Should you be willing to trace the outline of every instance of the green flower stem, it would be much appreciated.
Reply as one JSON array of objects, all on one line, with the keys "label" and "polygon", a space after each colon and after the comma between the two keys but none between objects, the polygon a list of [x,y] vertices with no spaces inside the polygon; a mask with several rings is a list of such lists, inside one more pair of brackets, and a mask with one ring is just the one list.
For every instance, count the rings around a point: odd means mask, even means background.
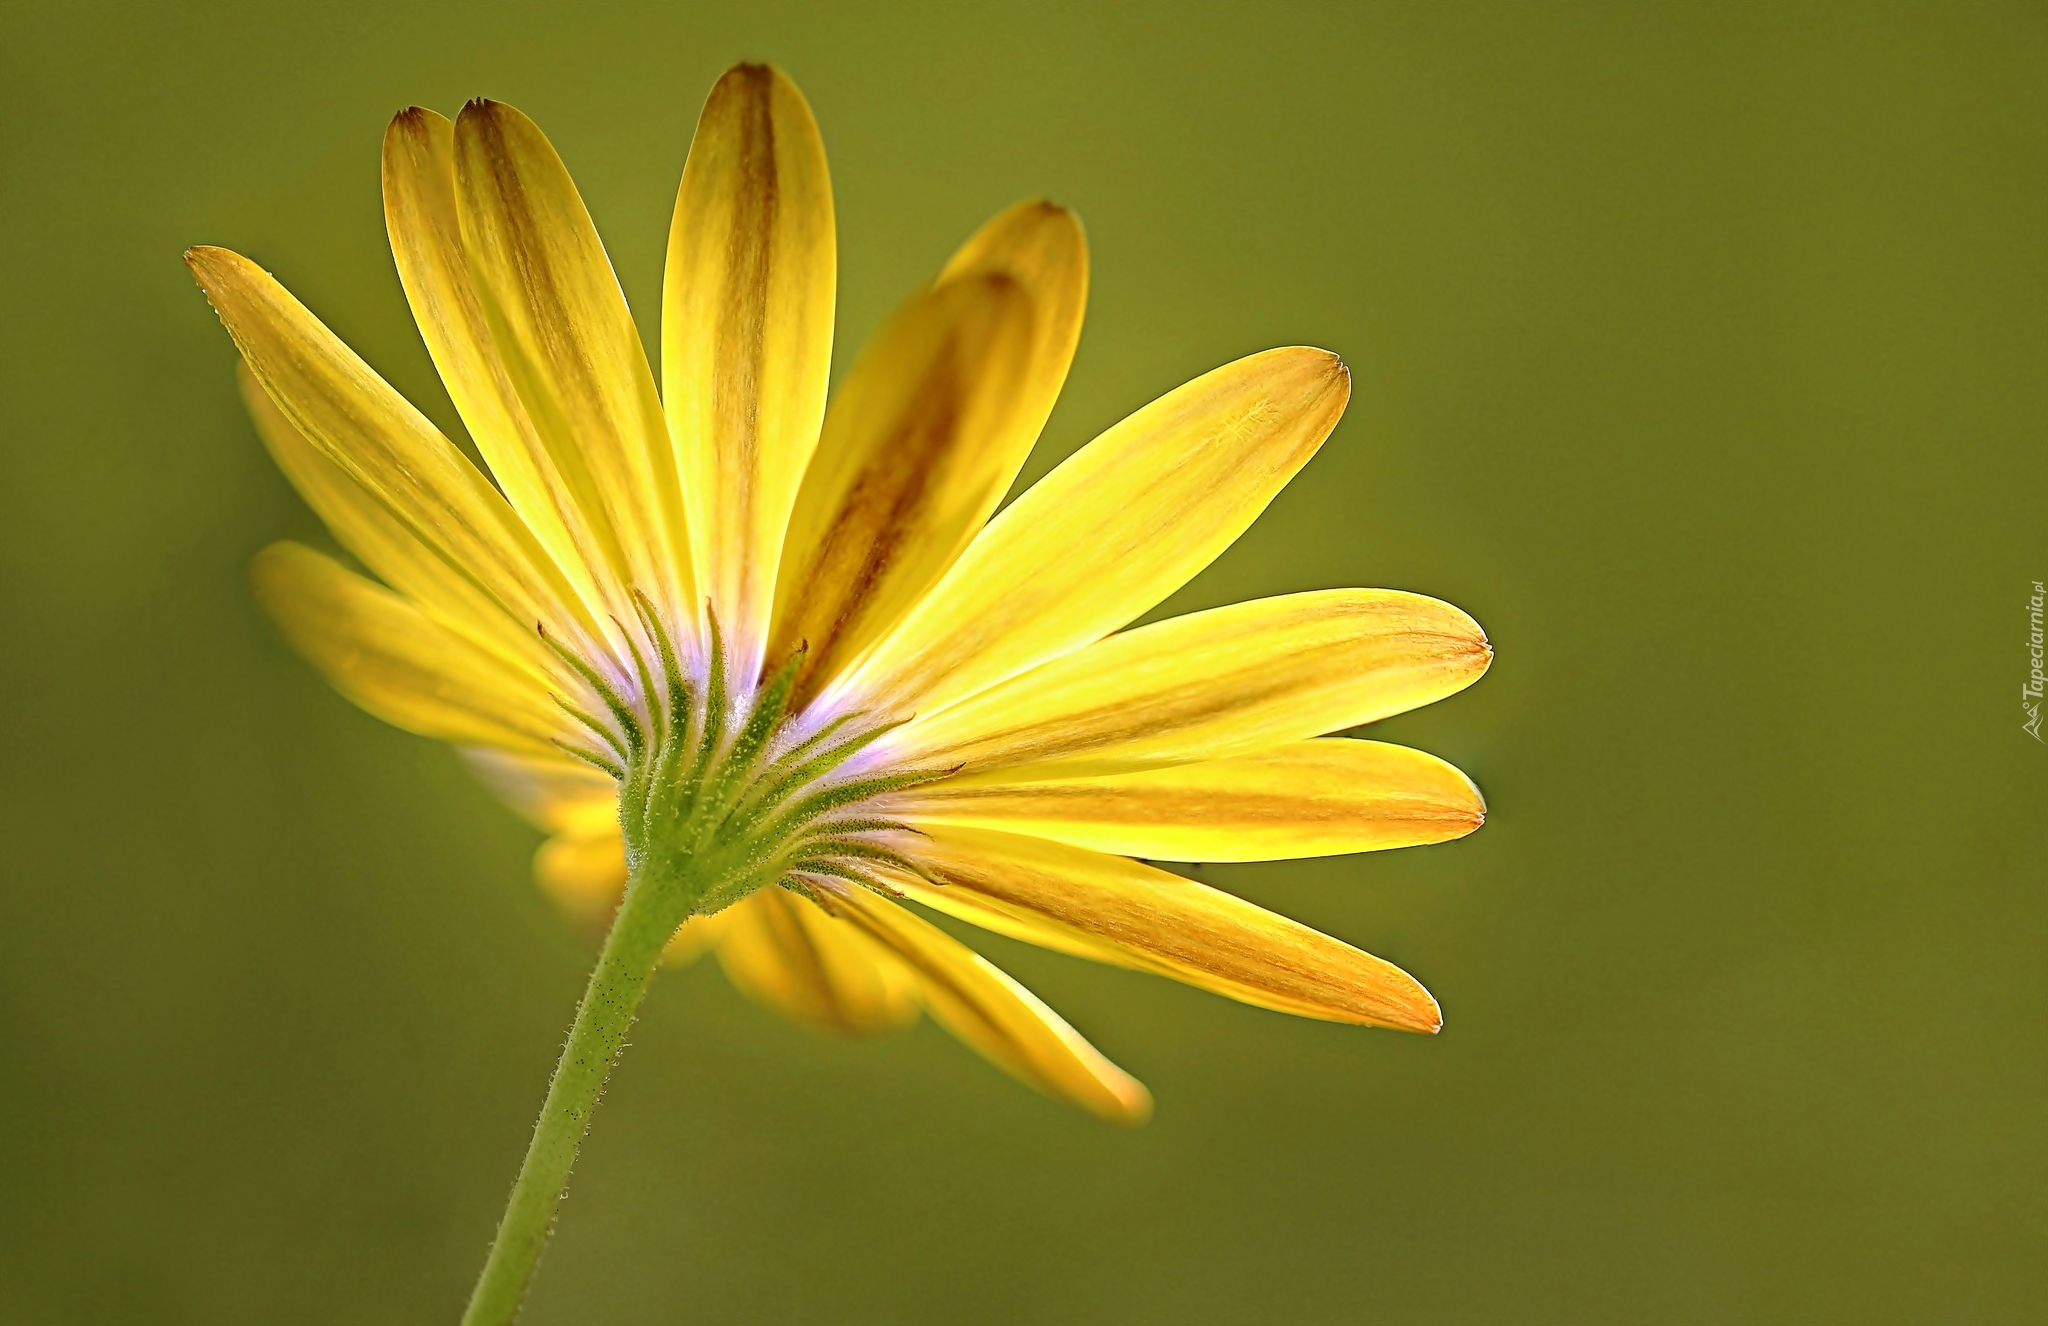
[{"label": "green flower stem", "polygon": [[636,878],[628,887],[578,1009],[491,1251],[461,1320],[464,1326],[505,1326],[516,1318],[545,1246],[581,1142],[666,943],[700,892],[673,878],[658,881]]}]

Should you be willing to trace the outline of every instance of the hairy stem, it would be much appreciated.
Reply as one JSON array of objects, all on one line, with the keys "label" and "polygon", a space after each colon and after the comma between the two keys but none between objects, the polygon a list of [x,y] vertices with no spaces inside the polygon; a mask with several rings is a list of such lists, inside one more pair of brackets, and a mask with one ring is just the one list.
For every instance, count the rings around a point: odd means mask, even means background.
[{"label": "hairy stem", "polygon": [[461,1320],[464,1326],[505,1326],[516,1317],[544,1249],[581,1142],[668,938],[689,910],[692,891],[673,882],[635,879],[628,887],[578,1009],[491,1251]]}]

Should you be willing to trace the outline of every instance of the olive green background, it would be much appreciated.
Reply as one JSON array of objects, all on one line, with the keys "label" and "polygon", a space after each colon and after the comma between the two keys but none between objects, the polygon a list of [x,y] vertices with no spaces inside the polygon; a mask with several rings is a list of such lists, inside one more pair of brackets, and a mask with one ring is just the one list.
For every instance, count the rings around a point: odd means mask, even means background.
[{"label": "olive green background", "polygon": [[1489,793],[1492,822],[1442,848],[1204,874],[1409,966],[1442,998],[1448,1027],[1434,1040],[1305,1022],[989,938],[983,946],[1157,1092],[1155,1122],[1120,1132],[1016,1087],[928,1024],[872,1044],[822,1040],[745,1003],[710,964],[661,977],[598,1122],[526,1320],[551,1323],[2023,1322],[2048,1299],[2046,749],[2020,731],[2028,583],[2048,576],[2048,11],[2037,5],[1319,5],[47,4],[6,3],[0,61],[4,796],[0,796],[0,1323],[451,1323],[477,1269],[591,953],[527,882],[535,835],[483,795],[448,752],[354,712],[283,648],[249,602],[242,567],[266,540],[318,531],[262,454],[233,394],[230,345],[177,260],[187,243],[229,244],[266,264],[445,427],[455,427],[392,275],[378,208],[378,136],[396,108],[496,96],[535,116],[575,171],[651,340],[668,215],[697,106],[726,63],[777,60],[812,98],[831,153],[842,243],[839,360],[987,214],[1039,192],[1077,208],[1091,229],[1095,296],[1074,374],[1030,475],[1159,392],[1239,354],[1297,341],[1338,349],[1355,368],[1355,402],[1319,460],[1172,610],[1324,585],[1393,585],[1456,601],[1488,626],[1499,659],[1474,690],[1376,730],[1452,758]]}]

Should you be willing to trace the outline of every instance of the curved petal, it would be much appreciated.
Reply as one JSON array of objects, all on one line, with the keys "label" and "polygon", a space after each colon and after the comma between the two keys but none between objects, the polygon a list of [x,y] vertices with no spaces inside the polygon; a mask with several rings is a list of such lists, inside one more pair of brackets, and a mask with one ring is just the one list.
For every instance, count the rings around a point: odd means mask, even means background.
[{"label": "curved petal", "polygon": [[550,754],[559,721],[542,678],[517,670],[434,623],[406,600],[303,545],[281,541],[265,549],[250,564],[256,597],[290,641],[343,695],[382,720],[418,734],[448,741]]},{"label": "curved petal", "polygon": [[728,919],[716,953],[731,981],[752,998],[805,1025],[853,1035],[871,1035],[893,1030],[915,1020],[918,1013],[914,978],[887,948],[878,947],[867,935],[790,890],[773,886],[757,891],[717,915]]},{"label": "curved petal", "polygon": [[836,881],[820,890],[837,912],[916,971],[921,999],[931,1015],[957,1037],[1022,1082],[1113,1122],[1136,1125],[1150,1116],[1150,1092],[1106,1058],[1041,1001],[985,959],[913,913],[859,887],[834,887]]},{"label": "curved petal", "polygon": [[941,580],[841,687],[860,702],[928,714],[1124,626],[1188,581],[1242,533],[1320,445],[1341,414],[1349,393],[1349,373],[1335,355],[1296,347],[1257,354],[1206,374],[1136,412],[1076,453],[994,518]]},{"label": "curved petal", "polygon": [[1044,199],[1030,199],[1010,207],[986,223],[953,254],[937,280],[940,284],[975,275],[1002,273],[1020,282],[1032,296],[1035,310],[1034,333],[1038,343],[1032,357],[1034,378],[1026,389],[1040,413],[1034,432],[1050,413],[1067,376],[1084,318],[1089,278],[1086,239],[1077,215]]},{"label": "curved petal", "polygon": [[1475,682],[1491,661],[1491,651],[1477,623],[1455,607],[1424,596],[1389,590],[1330,590],[1255,600],[1159,622],[1102,640],[892,733],[876,745],[877,758],[961,766],[971,775],[1004,768],[1006,781],[1116,773],[1241,754],[1374,721],[1445,697]]},{"label": "curved petal", "polygon": [[622,838],[616,833],[591,837],[554,836],[545,840],[536,851],[533,861],[534,877],[544,892],[572,916],[601,932],[616,910],[629,875]]},{"label": "curved petal", "polygon": [[[622,838],[615,832],[611,835],[586,838],[559,836],[544,841],[534,856],[534,874],[542,889],[573,918],[599,933],[611,922],[627,882],[627,869]],[[672,966],[687,966],[719,942],[728,927],[730,911],[690,917],[679,927],[664,948],[661,961]]]},{"label": "curved petal", "polygon": [[946,882],[940,887],[894,873],[889,878],[915,900],[973,923],[1069,953],[1154,972],[1254,1005],[1318,1019],[1433,1033],[1442,1025],[1438,1005],[1415,979],[1390,963],[1235,896],[1137,862],[1034,838],[971,828],[934,825],[915,849],[917,856]]},{"label": "curved petal", "polygon": [[382,504],[404,528],[524,630],[542,622],[585,649],[599,639],[593,623],[558,569],[505,500],[453,445],[267,273],[231,250],[200,246],[186,251],[186,261],[259,382],[300,434]]},{"label": "curved petal", "polygon": [[344,547],[391,586],[453,632],[502,657],[551,676],[559,676],[562,667],[534,630],[512,620],[470,580],[459,574],[418,539],[375,498],[298,431],[266,393],[245,361],[237,360],[237,378],[244,403],[268,452],[293,486]]},{"label": "curved petal", "polygon": [[543,756],[477,747],[461,749],[460,754],[486,788],[530,823],[544,832],[582,839],[618,834],[618,784],[609,776],[581,762],[562,755]]},{"label": "curved petal", "polygon": [[893,626],[958,558],[1008,490],[1055,402],[1078,341],[1087,277],[1085,242],[1078,221],[1066,210],[1035,201],[1010,209],[985,226],[956,254],[935,284],[911,298],[870,342],[833,396],[816,454],[804,477],[783,554],[768,658],[778,660],[808,644],[799,698],[834,678]]},{"label": "curved petal", "polygon": [[[584,764],[569,759],[473,747],[460,752],[482,782],[507,805],[552,836],[537,849],[533,864],[537,883],[570,915],[594,929],[602,929],[612,918],[628,881],[628,867],[618,818],[616,781]],[[726,913],[690,917],[677,930],[663,951],[663,961],[671,965],[688,965],[719,940],[727,925]]]},{"label": "curved petal", "polygon": [[730,909],[718,913],[692,916],[681,925],[664,948],[662,962],[672,966],[687,966],[722,941],[730,922]]},{"label": "curved petal", "polygon": [[687,608],[693,621],[695,597],[681,493],[663,411],[635,324],[588,212],[553,147],[530,119],[500,102],[472,101],[455,124],[453,148],[461,241],[497,356],[577,514],[574,532],[589,541],[608,574],[611,613],[621,623],[635,620],[620,587],[639,587],[674,615]]},{"label": "curved petal", "polygon": [[[564,431],[561,392],[553,392],[539,415],[530,413],[486,312],[462,231],[462,209],[458,200],[456,127],[449,119],[415,106],[394,117],[385,134],[382,173],[386,226],[399,275],[420,332],[452,399],[501,489],[586,602],[596,610],[630,622],[635,616],[618,579],[627,563],[575,436]],[[549,386],[550,365],[532,368],[530,347],[521,357],[530,364],[525,380]],[[670,466],[664,425],[656,440],[659,463]],[[520,208],[525,226],[509,226],[514,238],[525,238],[535,219]],[[648,376],[637,342],[631,347],[642,379]],[[539,420],[556,424],[553,435],[543,435]],[[577,329],[569,328],[565,343],[574,344]],[[530,332],[530,318],[512,320]],[[486,228],[487,234],[500,235],[508,227]],[[550,246],[534,243],[545,259]]]},{"label": "curved petal", "polygon": [[759,65],[739,65],[722,76],[703,108],[685,168],[671,228],[664,284],[662,351],[664,396],[687,503],[700,587],[715,604],[743,684],[751,684],[763,653],[784,535],[800,483],[818,438],[829,369],[836,276],[833,210],[825,157],[815,122],[801,94],[781,72]]},{"label": "curved petal", "polygon": [[1030,300],[1013,280],[983,275],[929,290],[901,310],[866,349],[831,402],[816,458],[806,474],[785,546],[768,657],[778,662],[806,643],[804,693],[815,689],[813,679],[833,677],[943,574],[1007,488],[1005,459],[984,443],[1001,443],[1029,359],[1031,320]]},{"label": "curved petal", "polygon": [[1434,755],[1387,743],[1335,738],[1290,743],[1254,754],[1101,777],[1049,777],[1038,781],[950,780],[913,789],[884,803],[883,813],[919,824],[957,824],[1049,839],[1101,852],[1153,860],[1224,862],[1304,858],[1428,844],[1463,836],[1482,825],[1486,809],[1477,789],[1463,773]]}]

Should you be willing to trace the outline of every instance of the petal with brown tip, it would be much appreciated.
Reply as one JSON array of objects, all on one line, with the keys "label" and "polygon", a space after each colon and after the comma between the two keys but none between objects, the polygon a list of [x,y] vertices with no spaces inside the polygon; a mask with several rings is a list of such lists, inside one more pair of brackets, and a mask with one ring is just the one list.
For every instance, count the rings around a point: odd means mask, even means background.
[{"label": "petal with brown tip", "polygon": [[465,106],[453,129],[456,194],[463,249],[496,354],[551,464],[578,535],[601,565],[609,612],[621,622],[634,621],[624,590],[638,587],[669,612],[694,617],[696,586],[691,570],[684,506],[663,410],[640,338],[598,234],[564,165],[537,125],[509,106],[481,99]]},{"label": "petal with brown tip", "polygon": [[1391,963],[1232,895],[1141,863],[1044,840],[980,829],[934,825],[915,851],[945,882],[939,886],[893,874],[889,880],[916,900],[976,924],[1075,954],[1162,974],[1249,1004],[1318,1019],[1433,1033],[1442,1025],[1439,1007],[1418,981]]},{"label": "petal with brown tip", "polygon": [[1349,374],[1334,354],[1295,347],[1252,356],[1204,375],[1136,412],[1073,455],[991,521],[949,571],[841,687],[859,703],[928,714],[1121,628],[1184,584],[1241,534],[1317,449],[1341,415],[1349,393]]},{"label": "petal with brown tip", "polygon": [[781,565],[769,658],[779,661],[805,642],[809,649],[800,696],[830,682],[894,625],[957,559],[1008,490],[1058,396],[1078,338],[1087,280],[1085,239],[1071,212],[1035,201],[1014,207],[993,220],[964,245],[934,284],[908,301],[865,348],[830,403],[818,449],[804,477]]},{"label": "petal with brown tip", "polygon": [[922,1003],[950,1032],[1016,1078],[1054,1097],[1067,1100],[1106,1120],[1127,1124],[1142,1123],[1151,1113],[1151,1095],[1141,1084],[1110,1062],[1044,1003],[988,961],[925,920],[867,890],[832,882],[820,885],[821,895],[845,918],[892,951],[919,975]]},{"label": "petal with brown tip", "polygon": [[862,929],[824,911],[803,896],[770,885],[717,914],[727,920],[716,952],[729,978],[747,995],[804,1025],[851,1035],[875,1035],[906,1025],[918,1016],[915,979],[888,948],[877,944]]},{"label": "petal with brown tip", "polygon": [[579,597],[503,496],[444,436],[265,271],[230,250],[201,246],[186,251],[186,261],[265,392],[302,436],[367,492],[409,533],[522,630],[541,623],[584,648],[601,637]]}]

